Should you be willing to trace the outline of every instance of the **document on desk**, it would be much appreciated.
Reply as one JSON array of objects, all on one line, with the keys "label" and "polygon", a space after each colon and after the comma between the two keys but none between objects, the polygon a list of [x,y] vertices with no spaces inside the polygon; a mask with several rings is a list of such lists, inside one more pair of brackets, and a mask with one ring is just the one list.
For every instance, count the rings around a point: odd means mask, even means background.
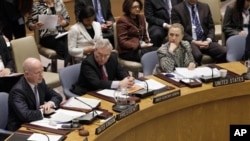
[{"label": "document on desk", "polygon": [[213,69],[209,67],[200,67],[193,69],[195,70],[190,70],[187,68],[181,67],[177,67],[176,69],[175,67],[175,71],[174,73],[178,74],[180,76],[185,79],[190,78],[195,78],[193,79],[197,78],[208,77],[213,77],[211,76],[215,77],[213,78],[220,77],[220,72],[217,68],[213,68]]},{"label": "document on desk", "polygon": [[43,26],[39,29],[56,29],[58,19],[58,15],[49,15],[41,14],[43,15],[38,15],[39,22],[43,23]]},{"label": "document on desk", "polygon": [[63,139],[64,138],[63,135],[58,135],[44,134],[38,133],[34,133],[26,140],[29,141],[47,141],[45,140],[54,141],[59,141]]},{"label": "document on desk", "polygon": [[129,97],[127,95],[123,95],[120,93],[119,92],[119,91],[111,89],[102,89],[104,90],[97,91],[97,93],[108,97],[115,98],[115,96],[118,97],[123,98],[121,97],[126,98]]},{"label": "document on desk", "polygon": [[63,103],[63,107],[72,108],[80,108],[90,110],[93,108],[95,108],[99,106],[101,102],[101,100],[96,99],[92,98],[78,97],[71,97],[71,99],[70,97],[64,105]]},{"label": "document on desk", "polygon": [[36,121],[30,122],[30,124],[37,125],[44,127],[46,127],[56,129],[60,129],[62,124],[66,124],[65,123],[69,122],[74,119],[82,116],[86,114],[87,113],[81,112],[68,110],[62,109],[58,109],[53,115],[52,114],[50,118],[43,118],[42,120],[38,120]]},{"label": "document on desk", "polygon": [[149,90],[158,90],[163,88],[167,86],[155,80],[151,79],[148,79],[144,81],[137,80],[135,81],[135,85],[138,85],[144,88],[148,87]]}]

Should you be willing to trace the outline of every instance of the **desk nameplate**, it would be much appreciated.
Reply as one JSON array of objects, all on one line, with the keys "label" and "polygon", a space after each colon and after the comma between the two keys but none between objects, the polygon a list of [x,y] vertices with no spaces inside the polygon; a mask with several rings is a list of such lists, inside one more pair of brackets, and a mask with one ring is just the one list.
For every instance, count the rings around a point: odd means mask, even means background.
[{"label": "desk nameplate", "polygon": [[117,115],[116,116],[116,120],[118,120],[118,121],[138,111],[139,111],[139,104],[138,104],[131,106],[127,109],[123,111]]},{"label": "desk nameplate", "polygon": [[153,98],[153,103],[155,104],[166,100],[172,98],[176,97],[181,95],[181,94],[180,90],[176,90],[178,91],[174,91],[163,95],[159,96]]},{"label": "desk nameplate", "polygon": [[112,117],[107,121],[98,127],[96,128],[95,133],[97,135],[101,133],[116,122],[116,117],[114,116]]},{"label": "desk nameplate", "polygon": [[234,76],[236,77],[224,78],[213,82],[213,87],[216,87],[226,85],[237,83],[240,83],[245,81],[243,76]]}]

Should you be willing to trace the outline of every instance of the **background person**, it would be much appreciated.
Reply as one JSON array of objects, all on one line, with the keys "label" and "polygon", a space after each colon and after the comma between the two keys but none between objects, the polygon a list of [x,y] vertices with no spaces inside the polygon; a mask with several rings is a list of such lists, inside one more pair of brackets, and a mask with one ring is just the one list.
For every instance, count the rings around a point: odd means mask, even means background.
[{"label": "background person", "polygon": [[85,58],[86,56],[87,55],[94,51],[96,41],[103,38],[102,36],[102,32],[100,24],[98,22],[94,21],[95,17],[95,12],[92,6],[83,6],[83,7],[80,11],[78,18],[78,22],[72,26],[68,32],[68,46],[69,54],[75,58]]},{"label": "background person", "polygon": [[124,14],[124,15],[119,18],[117,22],[117,31],[118,47],[117,49],[119,53],[119,57],[126,60],[141,62],[141,57],[146,53],[157,49],[155,46],[154,48],[152,43],[150,43],[146,27],[145,17],[141,14],[140,13],[143,8],[143,4],[142,4],[141,0],[124,0],[123,7],[122,7]]}]

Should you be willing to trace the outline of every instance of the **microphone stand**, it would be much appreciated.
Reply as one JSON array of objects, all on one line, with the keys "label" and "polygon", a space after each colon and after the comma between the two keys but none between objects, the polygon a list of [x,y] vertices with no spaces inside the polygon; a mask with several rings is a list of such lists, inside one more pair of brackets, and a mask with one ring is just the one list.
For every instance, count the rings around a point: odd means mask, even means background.
[{"label": "microphone stand", "polygon": [[[92,111],[93,109],[92,115],[92,119],[89,120],[92,121],[98,114],[96,110],[95,111],[95,107],[93,107],[87,103],[76,97],[73,98],[84,104],[91,108]],[[85,119],[83,118],[89,114],[83,116],[77,119],[80,119],[78,120]],[[79,120],[79,122],[80,122],[80,121]]]}]

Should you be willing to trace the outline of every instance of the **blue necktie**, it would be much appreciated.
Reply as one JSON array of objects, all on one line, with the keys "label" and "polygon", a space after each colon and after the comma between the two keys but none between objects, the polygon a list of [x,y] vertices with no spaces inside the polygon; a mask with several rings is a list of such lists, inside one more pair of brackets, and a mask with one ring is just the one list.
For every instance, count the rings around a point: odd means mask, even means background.
[{"label": "blue necktie", "polygon": [[191,8],[192,12],[193,23],[195,27],[196,37],[197,35],[197,40],[201,40],[203,35],[203,32],[200,24],[197,16],[194,8],[196,7],[192,6]]},{"label": "blue necktie", "polygon": [[102,14],[99,8],[99,4],[98,0],[94,0],[94,7],[96,15],[96,18],[97,22],[101,23],[101,24],[106,22],[104,20]]}]

